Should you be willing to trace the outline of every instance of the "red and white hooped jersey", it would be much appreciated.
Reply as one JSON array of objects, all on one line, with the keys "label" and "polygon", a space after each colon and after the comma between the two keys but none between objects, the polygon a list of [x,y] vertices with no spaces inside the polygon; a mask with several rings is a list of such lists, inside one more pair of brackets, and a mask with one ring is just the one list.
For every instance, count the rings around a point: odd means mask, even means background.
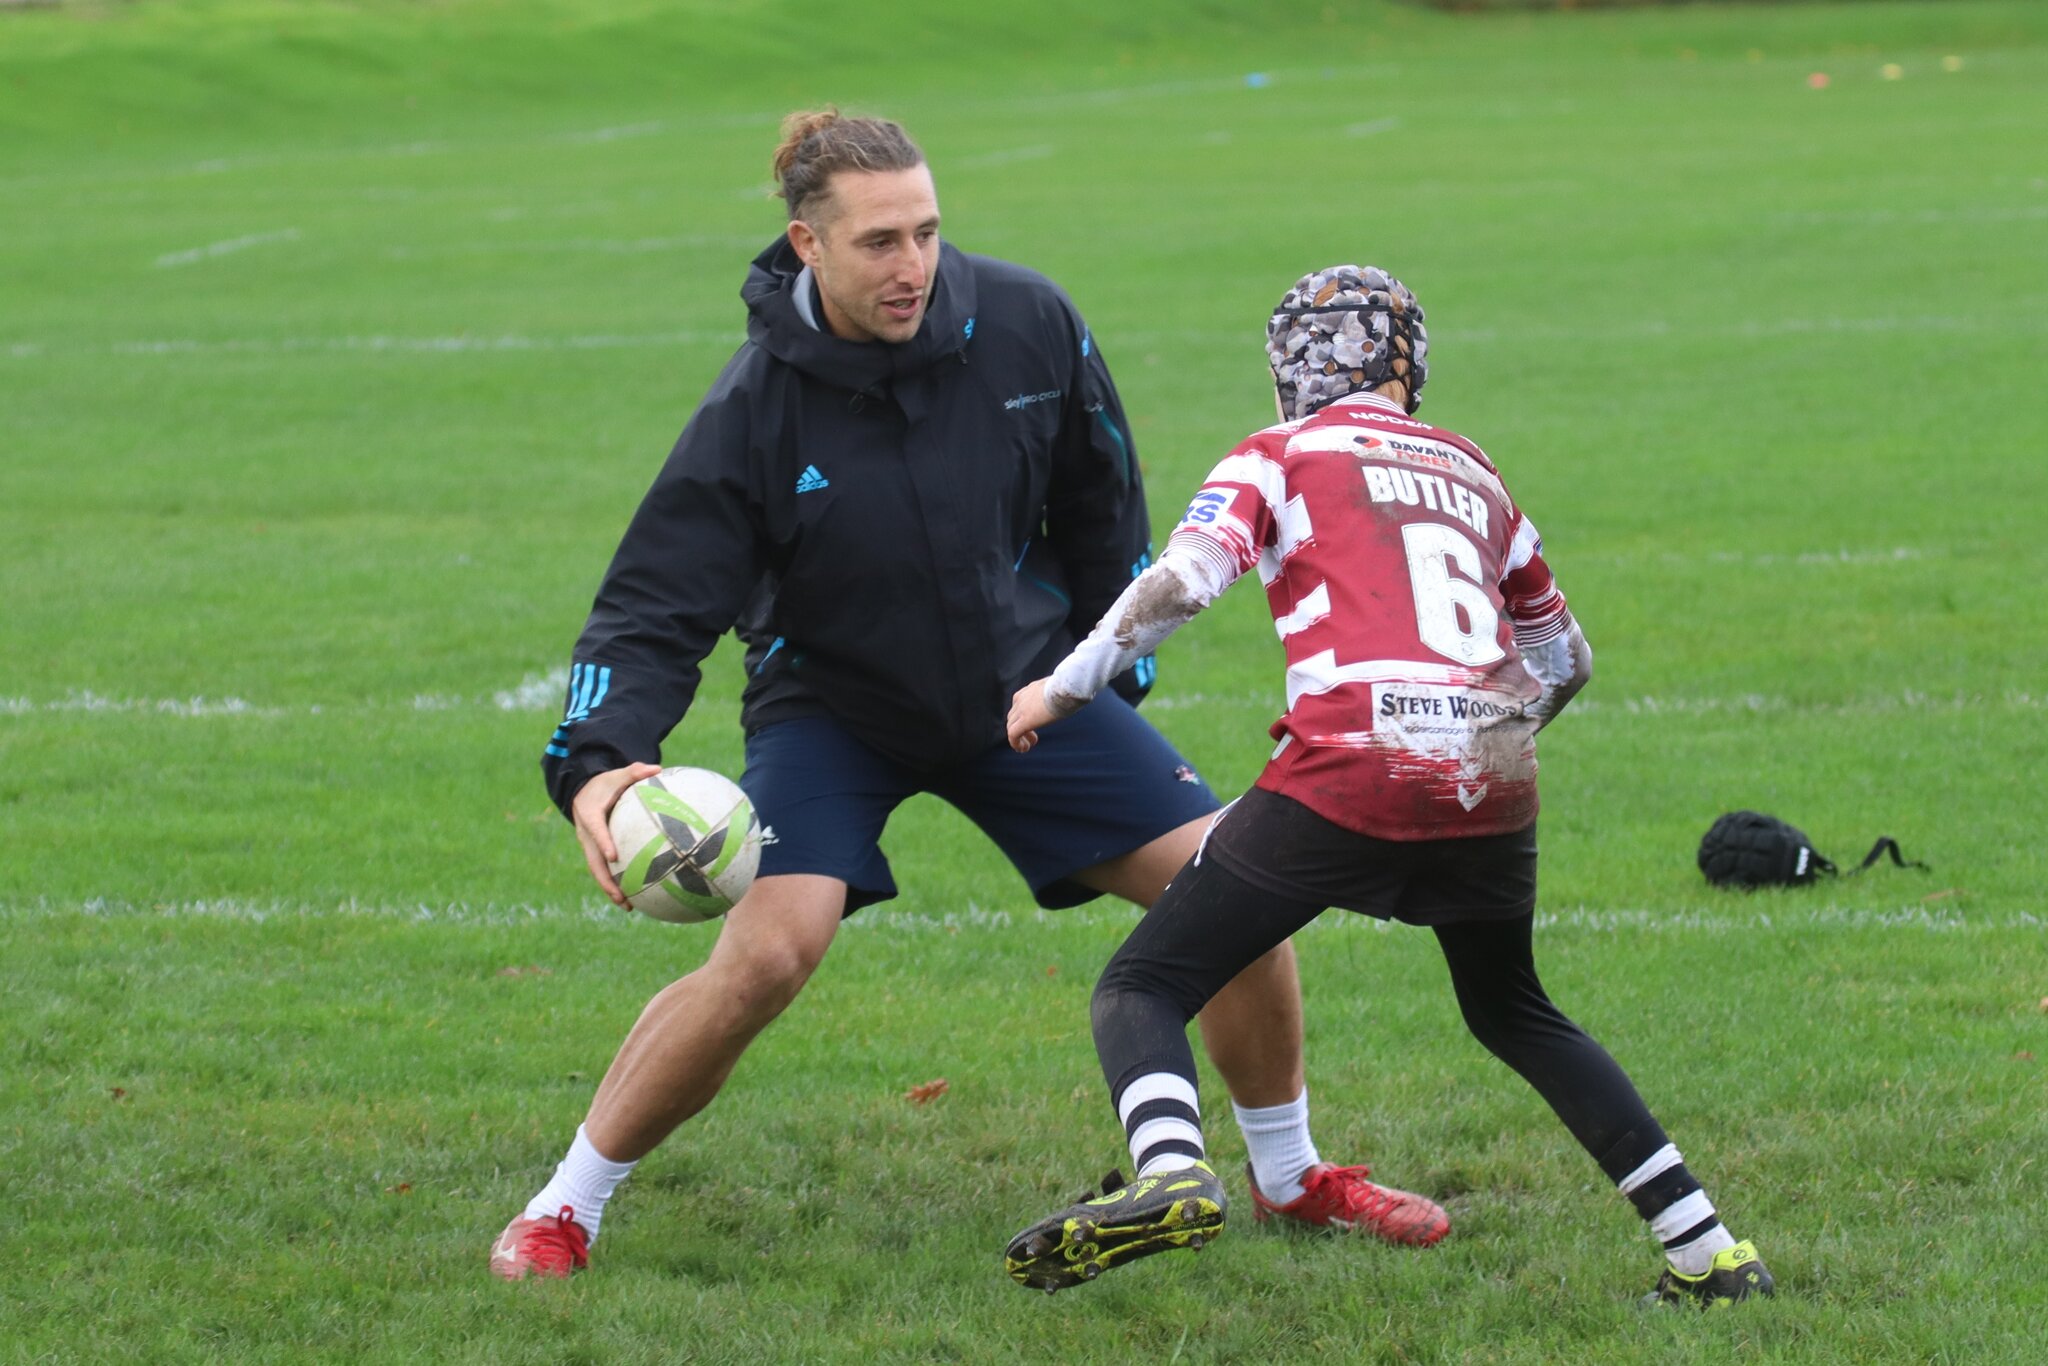
[{"label": "red and white hooped jersey", "polygon": [[1214,468],[1173,533],[1169,547],[1202,557],[1229,579],[1257,567],[1287,659],[1287,709],[1271,729],[1280,744],[1257,785],[1301,802],[1342,827],[1379,838],[1403,840],[1485,835],[1522,829],[1537,816],[1535,721],[1524,712],[1542,693],[1520,652],[1557,638],[1572,622],[1541,553],[1540,537],[1513,502],[1492,462],[1470,440],[1407,416],[1398,403],[1361,394],[1249,437]]}]

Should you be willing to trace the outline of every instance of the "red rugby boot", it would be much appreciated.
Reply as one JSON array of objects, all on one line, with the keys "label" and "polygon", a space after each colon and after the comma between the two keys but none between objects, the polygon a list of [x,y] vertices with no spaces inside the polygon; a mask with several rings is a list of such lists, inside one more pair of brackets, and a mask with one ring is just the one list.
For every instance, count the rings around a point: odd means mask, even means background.
[{"label": "red rugby boot", "polygon": [[1369,1167],[1320,1164],[1310,1167],[1301,1178],[1305,1193],[1284,1205],[1269,1201],[1260,1191],[1250,1166],[1246,1172],[1254,1207],[1254,1220],[1261,1222],[1276,1216],[1316,1226],[1368,1232],[1392,1243],[1426,1247],[1439,1241],[1450,1228],[1445,1210],[1425,1196],[1381,1186],[1368,1181]]},{"label": "red rugby boot", "polygon": [[573,1221],[573,1208],[564,1205],[558,1215],[533,1219],[519,1216],[509,1223],[491,1250],[491,1274],[510,1281],[520,1281],[528,1277],[565,1278],[588,1265],[588,1237],[582,1226]]}]

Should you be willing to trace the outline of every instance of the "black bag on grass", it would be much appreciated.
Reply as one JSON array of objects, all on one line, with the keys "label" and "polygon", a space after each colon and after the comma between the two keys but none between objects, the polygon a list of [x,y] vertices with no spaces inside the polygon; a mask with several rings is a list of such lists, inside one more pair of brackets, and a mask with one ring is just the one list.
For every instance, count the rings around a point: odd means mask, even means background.
[{"label": "black bag on grass", "polygon": [[[1824,874],[1832,876],[1839,872],[1835,864],[1814,849],[1804,832],[1784,821],[1764,813],[1742,810],[1721,815],[1702,838],[1697,857],[1698,865],[1710,883],[1721,886],[1752,887],[1774,885],[1806,885]],[[1888,852],[1895,866],[1926,869],[1926,864],[1904,860],[1897,842],[1887,835],[1879,838],[1854,872],[1866,871]]]}]

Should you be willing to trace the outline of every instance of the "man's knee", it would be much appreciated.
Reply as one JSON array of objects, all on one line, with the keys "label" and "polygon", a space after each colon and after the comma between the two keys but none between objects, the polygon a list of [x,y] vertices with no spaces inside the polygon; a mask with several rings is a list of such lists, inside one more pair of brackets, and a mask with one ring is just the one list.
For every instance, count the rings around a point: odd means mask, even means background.
[{"label": "man's knee", "polygon": [[757,1011],[778,1013],[795,999],[821,960],[798,945],[780,943],[771,945],[757,945],[745,955],[724,964],[725,985],[739,1001]]},{"label": "man's knee", "polygon": [[845,900],[844,884],[823,877],[779,877],[762,880],[731,913],[710,958],[702,969],[737,1013],[748,1018],[771,1018],[792,1002],[822,961],[832,941]]}]

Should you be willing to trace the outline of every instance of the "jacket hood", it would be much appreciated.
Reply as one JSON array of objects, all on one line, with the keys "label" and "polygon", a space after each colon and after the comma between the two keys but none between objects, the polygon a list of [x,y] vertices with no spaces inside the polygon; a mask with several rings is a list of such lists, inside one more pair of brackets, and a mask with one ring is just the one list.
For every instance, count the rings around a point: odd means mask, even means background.
[{"label": "jacket hood", "polygon": [[748,307],[748,338],[777,359],[823,381],[857,392],[883,392],[893,378],[923,371],[941,360],[964,355],[973,330],[975,292],[972,268],[961,252],[942,241],[935,289],[917,334],[903,343],[849,342],[805,321],[795,304],[794,287],[804,265],[785,236],[777,239],[754,259],[740,294]]}]

